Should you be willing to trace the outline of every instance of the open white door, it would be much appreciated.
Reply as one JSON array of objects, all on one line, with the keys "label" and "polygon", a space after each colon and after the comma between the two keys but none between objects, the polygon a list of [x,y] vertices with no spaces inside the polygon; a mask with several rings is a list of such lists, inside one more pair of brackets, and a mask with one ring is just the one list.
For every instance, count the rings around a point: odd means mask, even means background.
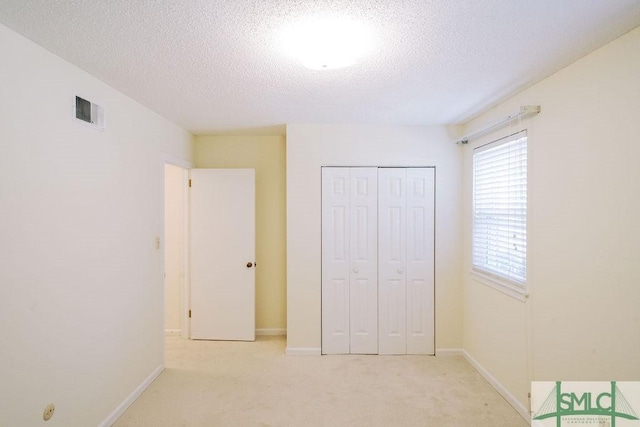
[{"label": "open white door", "polygon": [[192,169],[190,193],[190,265],[191,287],[191,339],[255,341],[255,173],[253,169]]}]

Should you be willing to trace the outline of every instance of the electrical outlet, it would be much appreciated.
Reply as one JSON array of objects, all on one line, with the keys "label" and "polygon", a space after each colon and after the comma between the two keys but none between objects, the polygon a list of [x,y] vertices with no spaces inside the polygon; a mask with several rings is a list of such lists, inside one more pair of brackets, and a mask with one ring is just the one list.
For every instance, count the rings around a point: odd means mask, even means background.
[{"label": "electrical outlet", "polygon": [[45,407],[43,414],[43,419],[46,421],[50,420],[54,414],[55,410],[55,406],[52,402]]}]

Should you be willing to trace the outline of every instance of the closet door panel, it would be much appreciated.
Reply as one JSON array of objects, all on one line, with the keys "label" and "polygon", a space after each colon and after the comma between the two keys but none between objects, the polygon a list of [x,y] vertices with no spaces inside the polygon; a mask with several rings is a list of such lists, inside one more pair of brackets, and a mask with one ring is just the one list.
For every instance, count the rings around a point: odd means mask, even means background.
[{"label": "closet door panel", "polygon": [[349,313],[350,297],[349,293],[350,281],[350,204],[349,200],[350,186],[350,176],[348,168],[322,168],[322,175],[322,322],[322,354],[348,354],[350,350],[350,324]]},{"label": "closet door panel", "polygon": [[350,354],[376,354],[378,350],[378,311],[377,300],[378,296],[377,261],[377,168],[351,168],[350,173],[350,303]]},{"label": "closet door panel", "polygon": [[407,324],[406,315],[407,308],[406,281],[406,203],[407,199],[406,188],[406,170],[402,168],[379,168],[378,173],[378,234],[379,243],[378,250],[379,312],[379,354],[406,354],[406,328]]},{"label": "closet door panel", "polygon": [[322,168],[322,354],[434,354],[434,280],[435,170],[431,168]]},{"label": "closet door panel", "polygon": [[407,259],[406,267],[407,279],[407,354],[434,354],[434,224],[434,168],[408,168],[407,173]]}]

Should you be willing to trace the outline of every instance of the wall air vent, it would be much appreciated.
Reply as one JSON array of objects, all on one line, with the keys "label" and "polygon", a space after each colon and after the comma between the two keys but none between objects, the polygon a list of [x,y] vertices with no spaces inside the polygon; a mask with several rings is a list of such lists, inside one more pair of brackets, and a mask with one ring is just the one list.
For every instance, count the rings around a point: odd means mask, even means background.
[{"label": "wall air vent", "polygon": [[78,96],[75,96],[74,118],[78,121],[100,130],[105,130],[105,115],[104,108],[97,104],[91,102]]}]

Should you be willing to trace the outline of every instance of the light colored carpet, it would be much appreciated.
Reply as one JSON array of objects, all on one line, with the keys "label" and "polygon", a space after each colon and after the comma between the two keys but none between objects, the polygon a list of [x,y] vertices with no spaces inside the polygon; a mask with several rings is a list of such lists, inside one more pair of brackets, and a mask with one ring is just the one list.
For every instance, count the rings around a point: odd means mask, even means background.
[{"label": "light colored carpet", "polygon": [[237,342],[189,341],[174,337],[166,337],[166,369],[116,423],[115,427],[232,426],[356,426],[511,427],[525,427],[529,425],[462,357],[400,356],[284,356],[286,342],[283,337],[260,337],[255,343]]}]

